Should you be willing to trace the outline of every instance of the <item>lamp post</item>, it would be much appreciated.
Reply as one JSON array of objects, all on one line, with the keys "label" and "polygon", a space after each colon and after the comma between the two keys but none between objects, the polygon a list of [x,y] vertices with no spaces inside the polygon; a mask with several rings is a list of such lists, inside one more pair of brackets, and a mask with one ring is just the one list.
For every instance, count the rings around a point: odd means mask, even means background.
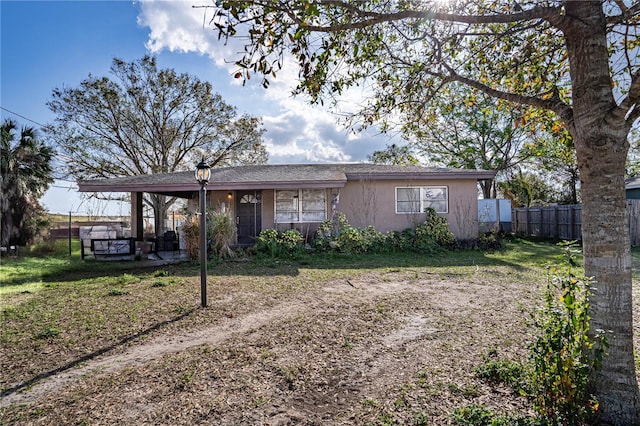
[{"label": "lamp post", "polygon": [[203,158],[201,162],[196,167],[195,174],[195,178],[200,185],[199,199],[200,205],[200,255],[201,277],[201,306],[206,308],[207,304],[206,286],[207,284],[207,252],[206,229],[206,186],[210,178],[210,169],[209,165],[205,163]]}]

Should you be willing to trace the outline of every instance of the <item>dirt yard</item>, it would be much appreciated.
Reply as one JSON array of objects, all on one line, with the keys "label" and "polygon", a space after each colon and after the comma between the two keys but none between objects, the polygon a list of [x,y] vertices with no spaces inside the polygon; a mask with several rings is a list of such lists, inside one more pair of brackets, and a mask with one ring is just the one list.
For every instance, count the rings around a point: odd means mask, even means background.
[{"label": "dirt yard", "polygon": [[[6,395],[1,401],[2,424],[181,425],[204,424],[227,425],[349,425],[396,424],[451,425],[453,410],[470,404],[483,405],[502,414],[527,414],[528,402],[503,385],[488,383],[476,377],[474,369],[488,358],[519,360],[526,358],[528,312],[539,302],[544,276],[507,265],[490,266],[441,269],[420,266],[317,273],[311,274],[300,268],[295,277],[275,276],[256,284],[233,275],[210,277],[208,308],[198,309],[199,281],[192,279],[183,285],[192,289],[193,305],[183,313],[139,336],[73,363],[63,359],[39,379]],[[25,376],[13,384],[25,384]],[[57,355],[44,353],[46,359]]]}]

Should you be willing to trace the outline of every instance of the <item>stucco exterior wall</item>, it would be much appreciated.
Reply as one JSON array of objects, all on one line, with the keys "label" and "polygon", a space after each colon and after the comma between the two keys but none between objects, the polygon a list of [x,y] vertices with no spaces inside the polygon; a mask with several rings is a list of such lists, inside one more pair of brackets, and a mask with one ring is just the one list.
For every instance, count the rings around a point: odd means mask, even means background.
[{"label": "stucco exterior wall", "polygon": [[478,233],[477,208],[477,181],[471,180],[411,180],[383,180],[371,181],[367,180],[349,181],[340,191],[340,202],[338,210],[342,211],[353,226],[360,227],[373,225],[379,232],[400,231],[406,228],[412,228],[426,219],[426,214],[396,214],[396,187],[446,186],[448,190],[448,213],[439,215],[447,219],[450,229],[458,239],[476,238]]},{"label": "stucco exterior wall", "polygon": [[[451,230],[458,239],[477,238],[478,232],[477,181],[472,179],[467,180],[372,180],[348,181],[343,188],[326,188],[327,210],[327,219],[332,217],[331,201],[334,195],[340,194],[339,203],[335,209],[344,212],[351,225],[362,228],[372,224],[379,232],[400,231],[406,228],[413,228],[426,219],[426,213],[408,214],[396,213],[396,187],[446,186],[448,195],[448,212],[439,215],[446,218]],[[262,190],[262,229],[274,228],[283,231],[290,229],[297,229],[310,240],[314,238],[318,223],[275,223],[274,190]],[[234,190],[230,200],[227,195],[229,191],[208,191],[208,205],[218,210],[223,202],[227,210],[234,214],[236,199]]]}]

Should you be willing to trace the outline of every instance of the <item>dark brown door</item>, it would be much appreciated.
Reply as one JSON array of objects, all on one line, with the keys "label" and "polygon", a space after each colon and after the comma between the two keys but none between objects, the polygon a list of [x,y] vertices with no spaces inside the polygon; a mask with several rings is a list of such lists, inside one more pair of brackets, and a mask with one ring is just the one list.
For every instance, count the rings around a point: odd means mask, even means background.
[{"label": "dark brown door", "polygon": [[238,244],[244,246],[250,246],[254,244],[257,236],[261,230],[261,211],[262,191],[237,191],[236,197],[237,201],[236,212],[237,216],[236,219]]}]

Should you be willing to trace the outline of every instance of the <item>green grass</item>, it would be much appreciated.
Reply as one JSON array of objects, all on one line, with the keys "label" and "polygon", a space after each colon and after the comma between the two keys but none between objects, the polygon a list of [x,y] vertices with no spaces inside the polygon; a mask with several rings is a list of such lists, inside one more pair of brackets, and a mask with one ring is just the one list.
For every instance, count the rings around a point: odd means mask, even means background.
[{"label": "green grass", "polygon": [[18,258],[8,256],[0,258],[0,296],[14,293],[33,292],[49,287],[58,282],[72,281],[83,276],[96,276],[103,275],[108,276],[116,272],[122,273],[140,266],[135,262],[102,262],[91,259],[81,259],[79,240],[75,239],[72,243],[71,257],[69,255],[68,240],[56,240],[54,244],[39,244],[20,254]]},{"label": "green grass", "polygon": [[[63,244],[46,257],[27,256],[17,259],[2,259],[0,270],[0,313],[3,326],[0,330],[0,352],[6,364],[17,367],[3,371],[0,388],[7,388],[12,383],[25,383],[41,374],[135,339],[143,338],[160,327],[171,326],[171,333],[176,333],[271,307],[332,286],[348,286],[349,279],[359,287],[373,279],[377,283],[423,281],[439,285],[446,280],[459,283],[481,282],[501,288],[504,282],[535,288],[535,283],[546,284],[545,265],[560,263],[563,249],[555,244],[515,239],[506,243],[503,250],[492,252],[470,250],[439,253],[435,255],[419,255],[412,253],[377,255],[310,254],[295,260],[278,260],[255,257],[247,261],[211,261],[208,268],[210,309],[199,309],[200,266],[187,263],[156,268],[143,267],[143,263],[134,261],[104,262],[81,260],[78,251],[69,257]],[[395,304],[381,297],[372,305],[363,320],[350,323],[373,327],[391,319],[389,311]],[[354,353],[365,337],[345,333],[335,338],[342,357]],[[443,389],[462,398],[471,398],[480,390],[472,383]],[[635,286],[640,278],[640,247],[632,250]],[[283,375],[295,381],[296,366],[283,365]],[[300,322],[298,329],[307,331],[308,319],[294,316],[287,321]],[[260,357],[265,363],[275,357],[275,353],[266,346]],[[314,338],[301,335],[296,342],[306,346]],[[294,339],[289,333],[277,337],[282,340]],[[185,387],[188,381],[186,376],[178,376]]]},{"label": "green grass", "polygon": [[[540,267],[559,262],[563,252],[556,244],[518,240],[506,243],[503,250],[490,253],[474,250],[441,253],[431,256],[400,253],[390,254],[375,254],[347,256],[332,252],[322,255],[307,255],[295,261],[266,259],[256,259],[241,271],[225,267],[217,268],[215,261],[209,273],[239,273],[243,275],[270,275],[279,274],[296,275],[299,268],[323,269],[396,268],[402,268],[414,266],[430,266],[436,268],[449,268],[453,273],[458,266],[462,272],[466,267],[496,265],[510,265],[523,272],[528,269]],[[72,240],[72,256],[68,255],[68,240],[58,240],[54,248],[45,255],[36,256],[29,253],[16,259],[9,257],[0,258],[0,295],[29,291],[33,292],[70,277],[87,275],[91,276],[121,274],[140,267],[139,262],[101,262],[90,259],[81,260],[79,240]],[[634,247],[631,252],[634,276],[640,276],[640,247]],[[30,251],[36,253],[45,251],[36,247]]]}]

